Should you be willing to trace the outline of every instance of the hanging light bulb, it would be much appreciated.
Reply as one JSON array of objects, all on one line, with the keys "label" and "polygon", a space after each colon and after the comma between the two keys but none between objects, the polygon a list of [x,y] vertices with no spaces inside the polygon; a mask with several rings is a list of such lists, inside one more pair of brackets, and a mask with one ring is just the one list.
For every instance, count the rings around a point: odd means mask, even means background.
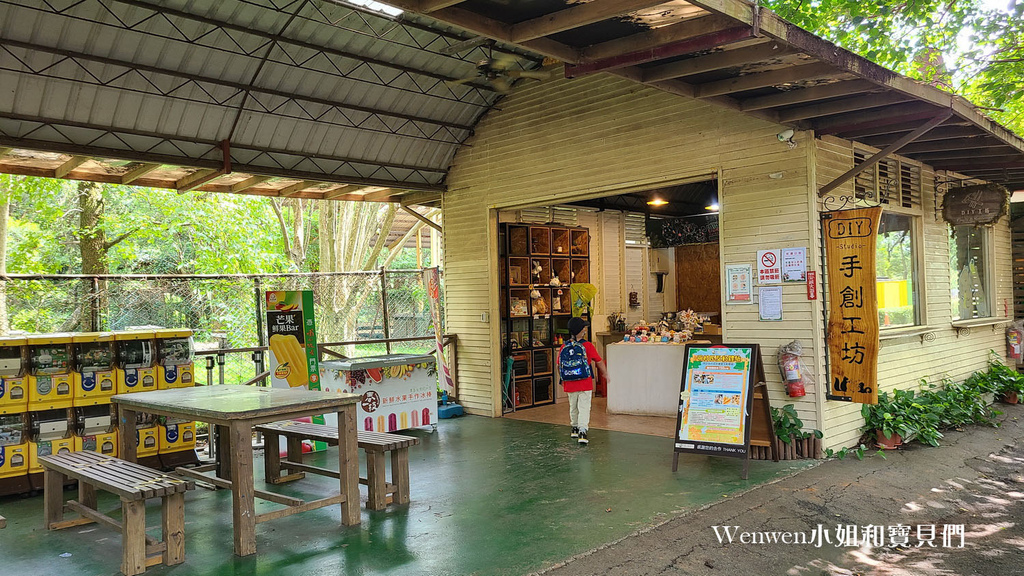
[{"label": "hanging light bulb", "polygon": [[658,206],[662,206],[668,204],[669,202],[659,197],[655,196],[651,200],[647,201],[647,205]]},{"label": "hanging light bulb", "polygon": [[719,211],[719,206],[717,202],[713,202],[713,203],[707,206],[706,205],[706,210],[710,211],[715,212]]}]

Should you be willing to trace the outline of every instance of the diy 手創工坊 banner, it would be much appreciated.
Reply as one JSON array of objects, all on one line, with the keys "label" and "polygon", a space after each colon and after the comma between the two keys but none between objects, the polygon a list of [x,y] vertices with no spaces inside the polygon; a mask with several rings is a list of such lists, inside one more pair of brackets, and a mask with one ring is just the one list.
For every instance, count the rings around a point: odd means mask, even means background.
[{"label": "diy \u624b\u5275\u5de5\u574a banner", "polygon": [[878,396],[877,369],[879,346],[879,328],[876,280],[876,244],[882,207],[874,207],[821,213],[825,245],[829,303],[827,336],[831,374],[828,398],[876,405]]}]

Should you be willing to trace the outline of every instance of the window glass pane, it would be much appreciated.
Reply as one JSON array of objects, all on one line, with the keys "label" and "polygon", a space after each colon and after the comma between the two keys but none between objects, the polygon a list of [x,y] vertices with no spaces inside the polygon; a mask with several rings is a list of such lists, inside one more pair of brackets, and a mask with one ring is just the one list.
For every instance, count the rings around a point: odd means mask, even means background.
[{"label": "window glass pane", "polygon": [[917,325],[916,297],[914,271],[914,256],[912,225],[912,217],[898,214],[883,213],[880,222],[877,246],[877,284],[879,324],[881,328],[913,325]]},{"label": "window glass pane", "polygon": [[954,320],[978,318],[992,316],[987,283],[987,264],[985,260],[985,248],[986,230],[971,226],[958,226],[951,229],[950,248],[951,292],[952,316]]}]

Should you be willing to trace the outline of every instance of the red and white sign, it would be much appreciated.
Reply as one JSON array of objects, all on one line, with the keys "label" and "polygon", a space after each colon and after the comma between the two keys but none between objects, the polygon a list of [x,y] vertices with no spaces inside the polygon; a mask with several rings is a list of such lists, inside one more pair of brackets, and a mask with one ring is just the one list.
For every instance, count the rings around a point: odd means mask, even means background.
[{"label": "red and white sign", "polygon": [[758,284],[774,284],[782,282],[781,261],[781,251],[777,249],[775,250],[765,250],[757,252],[758,280]]},{"label": "red and white sign", "polygon": [[816,271],[806,271],[807,281],[807,300],[817,300],[817,280]]}]

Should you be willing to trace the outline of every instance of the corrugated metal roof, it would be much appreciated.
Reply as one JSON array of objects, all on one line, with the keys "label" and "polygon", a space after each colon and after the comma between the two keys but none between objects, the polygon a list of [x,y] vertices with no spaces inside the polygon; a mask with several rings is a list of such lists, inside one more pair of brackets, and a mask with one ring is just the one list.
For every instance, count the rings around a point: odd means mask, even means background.
[{"label": "corrugated metal roof", "polygon": [[[449,54],[442,50],[474,36],[410,19],[394,19],[363,8],[331,2],[303,0],[220,0],[211,3],[188,0],[1,0],[0,9],[0,141],[2,147],[218,170],[225,168],[220,143],[229,140],[232,170],[244,180],[254,175],[276,177],[249,192],[272,193],[304,181],[393,188],[397,195],[409,190],[440,191],[454,153],[470,134],[477,119],[501,96],[489,82],[477,76],[477,61],[491,56],[492,47],[484,45]],[[512,49],[503,64],[518,69],[535,67],[540,58]],[[148,174],[148,180],[178,184],[163,167]],[[84,163],[71,173],[84,177],[103,161]],[[227,176],[200,187],[213,191]],[[47,160],[36,154],[37,170]]]}]

